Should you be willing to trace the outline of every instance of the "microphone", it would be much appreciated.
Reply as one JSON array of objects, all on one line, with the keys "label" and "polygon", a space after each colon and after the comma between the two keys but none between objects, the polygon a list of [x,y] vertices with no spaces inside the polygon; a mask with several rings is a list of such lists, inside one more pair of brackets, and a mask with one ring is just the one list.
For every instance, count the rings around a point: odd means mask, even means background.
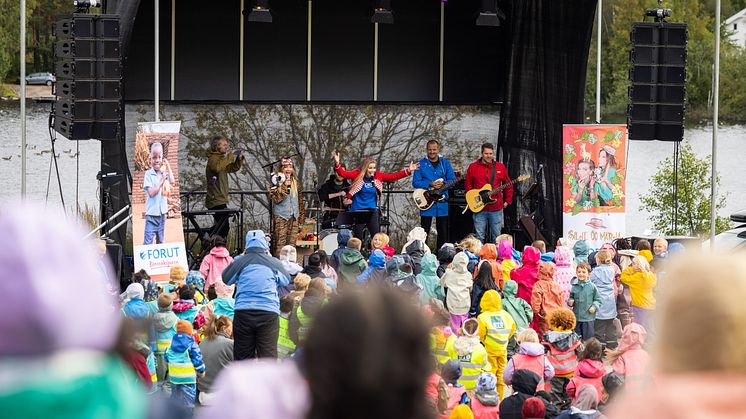
[{"label": "microphone", "polygon": [[211,179],[211,184],[212,186],[216,186],[217,182],[217,178],[216,176],[212,176]]},{"label": "microphone", "polygon": [[544,166],[543,164],[540,164],[538,169],[537,171],[537,175],[541,173],[542,173]]}]

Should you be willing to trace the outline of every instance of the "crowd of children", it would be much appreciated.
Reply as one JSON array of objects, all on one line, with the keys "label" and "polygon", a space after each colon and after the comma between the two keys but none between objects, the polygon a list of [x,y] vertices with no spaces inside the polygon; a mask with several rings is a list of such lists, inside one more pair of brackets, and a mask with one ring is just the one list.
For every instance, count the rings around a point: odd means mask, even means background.
[{"label": "crowd of children", "polygon": [[[740,292],[729,297],[726,285],[736,292],[744,286],[736,281],[713,284],[721,303],[711,295],[694,294],[708,272],[700,266],[672,269],[666,240],[632,243],[621,239],[593,250],[587,243],[561,239],[552,253],[540,241],[517,251],[508,235],[484,245],[472,236],[431,253],[421,229],[413,229],[399,254],[394,253],[385,234],[376,235],[370,255],[363,256],[360,240],[351,237],[329,257],[320,251],[308,256],[305,266],[299,265],[297,249],[286,245],[275,260],[266,254],[268,246],[254,250],[290,281],[270,281],[269,298],[278,301],[277,332],[273,341],[278,361],[297,365],[305,380],[287,405],[304,404],[306,408],[287,408],[306,418],[359,416],[354,411],[374,399],[384,404],[358,414],[362,417],[391,417],[389,402],[413,409],[406,417],[470,418],[597,417],[615,412],[610,403],[623,390],[619,406],[635,406],[627,399],[661,394],[648,350],[653,343],[678,355],[657,360],[671,386],[683,386],[679,372],[741,370],[740,330]],[[149,392],[151,400],[170,400],[165,404],[153,403],[148,412],[123,409],[115,417],[185,417],[201,410],[208,418],[226,399],[258,387],[239,384],[241,371],[250,376],[234,340],[234,318],[251,311],[250,298],[242,295],[241,270],[249,256],[243,255],[232,262],[222,239],[216,237],[198,272],[173,266],[168,283],[155,283],[144,270],[134,274],[119,296],[119,306],[100,307],[89,300],[112,295],[87,277],[97,277],[95,262],[69,268],[72,289],[32,277],[31,269],[17,274],[21,281],[37,281],[45,287],[24,287],[40,295],[29,302],[79,325],[57,332],[18,306],[28,329],[19,329],[8,312],[0,312],[0,329],[12,338],[0,342],[0,352],[10,356],[83,356],[80,361],[99,366],[98,380],[122,373],[118,363],[128,366],[134,381],[114,390],[136,402]],[[672,289],[660,331],[653,327],[662,276],[688,279]],[[62,239],[52,237],[39,251],[50,259],[35,270],[53,263],[68,266],[70,256],[53,246],[78,235],[65,232]],[[86,299],[68,313],[57,309],[48,297],[52,292],[62,303],[79,291]],[[21,365],[29,369],[31,383],[44,364],[2,362],[10,378]],[[702,360],[689,353],[713,344],[723,344],[722,354]],[[690,337],[703,327],[722,331],[722,343]],[[4,390],[0,396],[15,413],[30,409]],[[64,386],[69,372],[51,370],[50,381]],[[743,276],[743,267],[736,264],[722,276]],[[426,395],[421,406],[403,396],[419,393]],[[105,355],[68,353],[71,349],[95,349]],[[287,397],[291,387],[272,385],[280,398]],[[117,334],[97,326],[94,319],[122,331]],[[276,370],[256,363],[256,374]],[[15,224],[0,223],[0,231],[14,231]],[[11,300],[16,290],[6,285],[2,289]],[[725,380],[740,389],[742,379]],[[81,253],[73,256],[85,262],[91,257]],[[21,339],[43,333],[39,341]],[[703,312],[688,309],[696,302]],[[329,415],[348,408],[347,415]],[[246,242],[258,239],[254,230]],[[26,396],[41,397],[38,389]],[[50,275],[50,269],[34,275]]]}]

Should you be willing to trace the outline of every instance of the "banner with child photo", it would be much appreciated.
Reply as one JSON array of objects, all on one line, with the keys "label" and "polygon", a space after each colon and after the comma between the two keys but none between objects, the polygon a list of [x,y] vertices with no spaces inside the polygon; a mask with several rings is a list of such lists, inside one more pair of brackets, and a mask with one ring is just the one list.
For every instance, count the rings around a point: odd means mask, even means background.
[{"label": "banner with child photo", "polygon": [[168,281],[171,267],[177,265],[187,270],[187,259],[182,226],[179,189],[178,161],[180,121],[173,122],[153,122],[139,123],[136,130],[132,195],[133,233],[133,254],[135,272],[144,269],[155,281]]},{"label": "banner with child photo", "polygon": [[586,240],[591,247],[597,247],[606,242],[625,236],[627,128],[622,125],[568,125],[563,125],[563,236],[573,240]]}]

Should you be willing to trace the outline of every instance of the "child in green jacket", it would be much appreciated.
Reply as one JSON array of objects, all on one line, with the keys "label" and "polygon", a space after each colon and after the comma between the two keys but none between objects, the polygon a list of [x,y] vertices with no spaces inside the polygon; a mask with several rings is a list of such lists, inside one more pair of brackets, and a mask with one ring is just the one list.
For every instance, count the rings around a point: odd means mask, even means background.
[{"label": "child in green jacket", "polygon": [[568,306],[572,307],[573,312],[577,320],[575,331],[581,338],[584,341],[594,336],[594,325],[596,314],[601,305],[602,301],[601,296],[596,286],[589,279],[591,268],[588,263],[583,262],[578,265],[576,269],[576,276],[571,282],[572,286],[568,301]]}]

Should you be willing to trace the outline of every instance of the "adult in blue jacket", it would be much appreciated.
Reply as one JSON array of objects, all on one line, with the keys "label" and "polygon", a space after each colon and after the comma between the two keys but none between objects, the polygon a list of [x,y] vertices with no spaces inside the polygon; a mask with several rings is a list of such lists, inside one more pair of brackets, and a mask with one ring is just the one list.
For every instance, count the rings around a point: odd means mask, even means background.
[{"label": "adult in blue jacket", "polygon": [[[439,154],[441,149],[440,143],[434,139],[427,142],[427,153],[425,157],[419,161],[420,170],[414,172],[412,184],[414,188],[426,189],[437,188],[455,179],[455,175],[449,160]],[[429,234],[434,216],[436,218],[437,240],[437,247],[439,250],[441,246],[448,241],[448,202],[444,200],[434,204],[430,209],[424,211],[420,211],[421,223],[421,227]],[[447,196],[447,192],[443,195]]]},{"label": "adult in blue jacket", "polygon": [[279,303],[278,288],[289,284],[289,276],[280,261],[269,254],[269,246],[262,230],[248,231],[246,238],[246,249],[243,255],[237,257],[222,273],[222,280],[228,285],[236,284],[235,306],[233,327],[234,339],[234,360],[250,358],[277,358],[277,343],[279,332]]}]

